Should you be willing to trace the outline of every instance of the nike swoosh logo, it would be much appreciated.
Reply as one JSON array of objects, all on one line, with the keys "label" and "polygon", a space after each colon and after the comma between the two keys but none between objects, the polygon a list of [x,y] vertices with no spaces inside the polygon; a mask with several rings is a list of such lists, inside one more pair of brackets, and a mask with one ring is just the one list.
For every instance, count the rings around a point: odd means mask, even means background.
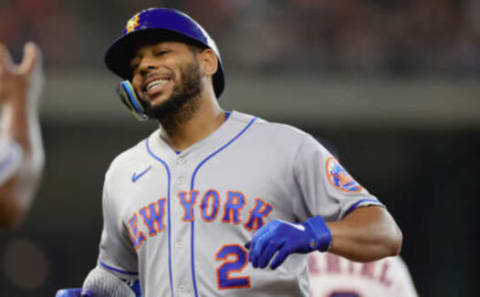
[{"label": "nike swoosh logo", "polygon": [[278,221],[282,221],[282,222],[287,224],[301,231],[305,231],[306,229],[303,225],[297,224],[292,223],[287,221],[281,220]]},{"label": "nike swoosh logo", "polygon": [[134,172],[131,179],[134,184],[140,177],[141,177],[147,173],[152,167],[153,166],[150,166],[148,167],[144,170],[138,173]]}]

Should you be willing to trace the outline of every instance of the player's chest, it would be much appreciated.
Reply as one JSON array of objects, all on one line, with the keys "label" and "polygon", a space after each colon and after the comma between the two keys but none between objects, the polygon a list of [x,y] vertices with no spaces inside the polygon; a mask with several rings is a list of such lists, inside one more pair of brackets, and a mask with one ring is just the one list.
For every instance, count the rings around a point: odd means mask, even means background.
[{"label": "player's chest", "polygon": [[291,190],[293,181],[288,177],[289,173],[283,167],[246,159],[242,162],[234,158],[220,158],[203,161],[198,159],[177,157],[166,162],[149,162],[132,166],[131,176],[125,175],[126,182],[115,194],[115,200],[124,203],[121,216],[132,233],[145,229],[145,233],[154,234],[166,228],[169,223],[177,225],[194,221],[204,224],[229,224],[250,230],[258,228],[276,212],[282,212],[281,208],[286,209],[285,202],[291,200],[292,195]]},{"label": "player's chest", "polygon": [[241,154],[225,154],[212,158],[206,158],[202,156],[178,156],[157,160],[153,160],[131,165],[129,169],[115,182],[122,185],[121,189],[115,194],[121,196],[120,201],[128,201],[133,205],[149,203],[160,198],[171,200],[193,199],[199,201],[210,199],[215,199],[222,203],[235,193],[241,193],[242,199],[246,202],[260,197],[272,202],[282,197],[294,181],[289,170],[271,160],[262,161],[257,158],[247,158]]}]

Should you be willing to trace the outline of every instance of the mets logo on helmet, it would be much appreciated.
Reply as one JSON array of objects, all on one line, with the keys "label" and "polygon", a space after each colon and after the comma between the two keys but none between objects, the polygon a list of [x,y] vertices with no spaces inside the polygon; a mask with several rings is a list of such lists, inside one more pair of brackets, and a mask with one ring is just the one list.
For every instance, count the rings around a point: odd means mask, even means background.
[{"label": "mets logo on helmet", "polygon": [[126,28],[127,33],[129,33],[135,30],[139,25],[139,15],[137,12],[137,14],[130,18],[127,23]]},{"label": "mets logo on helmet", "polygon": [[336,188],[342,191],[347,192],[359,192],[362,190],[362,186],[356,181],[353,178],[339,163],[334,157],[329,157],[326,162],[326,171],[329,182]]}]

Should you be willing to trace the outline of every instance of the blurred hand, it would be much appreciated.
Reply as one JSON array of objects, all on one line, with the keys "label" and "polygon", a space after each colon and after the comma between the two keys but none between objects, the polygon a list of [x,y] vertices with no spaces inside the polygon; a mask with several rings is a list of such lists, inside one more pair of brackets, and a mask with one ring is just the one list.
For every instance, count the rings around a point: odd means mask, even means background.
[{"label": "blurred hand", "polygon": [[14,64],[11,58],[10,53],[4,44],[0,43],[0,103],[11,103],[24,104],[33,107],[37,107],[41,92],[43,87],[44,79],[42,60],[42,54],[38,46],[32,42],[27,42],[24,47],[24,54],[20,64]]}]

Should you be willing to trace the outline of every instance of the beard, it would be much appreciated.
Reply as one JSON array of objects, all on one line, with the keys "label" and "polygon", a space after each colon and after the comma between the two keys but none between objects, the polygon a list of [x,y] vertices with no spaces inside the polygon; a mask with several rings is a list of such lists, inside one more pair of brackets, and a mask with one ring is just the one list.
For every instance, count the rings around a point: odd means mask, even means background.
[{"label": "beard", "polygon": [[177,126],[180,124],[191,119],[198,106],[197,101],[202,90],[201,79],[201,73],[198,61],[195,58],[194,61],[188,64],[181,69],[180,78],[182,83],[174,87],[172,94],[167,100],[157,105],[152,105],[149,103],[145,103],[145,113],[151,118],[158,119],[164,128]]}]

